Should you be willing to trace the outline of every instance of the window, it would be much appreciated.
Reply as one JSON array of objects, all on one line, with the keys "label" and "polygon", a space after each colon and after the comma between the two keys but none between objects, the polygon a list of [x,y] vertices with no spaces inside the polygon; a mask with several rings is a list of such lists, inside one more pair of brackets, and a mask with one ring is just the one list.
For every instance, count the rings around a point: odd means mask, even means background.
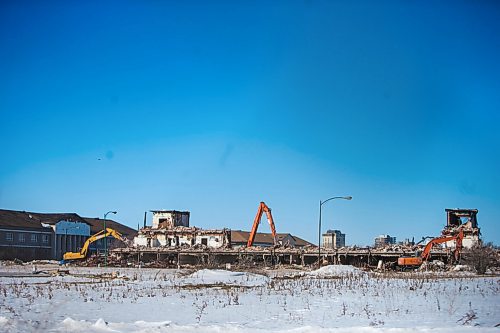
[{"label": "window", "polygon": [[25,235],[24,233],[20,233],[18,237],[19,242],[25,242]]},{"label": "window", "polygon": [[49,235],[47,235],[43,234],[42,237],[42,242],[44,243],[48,243],[49,241]]},{"label": "window", "polygon": [[6,235],[6,240],[9,241],[13,241],[13,233],[9,232],[7,232]]},{"label": "window", "polygon": [[37,242],[38,240],[37,234],[31,234],[31,242]]}]

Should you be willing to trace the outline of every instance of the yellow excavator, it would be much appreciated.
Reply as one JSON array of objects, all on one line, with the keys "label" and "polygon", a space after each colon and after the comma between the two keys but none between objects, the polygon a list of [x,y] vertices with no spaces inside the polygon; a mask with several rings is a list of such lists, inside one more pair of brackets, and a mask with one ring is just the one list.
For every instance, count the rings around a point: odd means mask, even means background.
[{"label": "yellow excavator", "polygon": [[84,259],[87,255],[90,244],[100,239],[111,236],[123,242],[128,245],[130,245],[130,241],[120,233],[116,230],[109,228],[104,229],[106,230],[102,230],[88,238],[79,252],[66,252],[63,256],[63,261],[79,259]]}]

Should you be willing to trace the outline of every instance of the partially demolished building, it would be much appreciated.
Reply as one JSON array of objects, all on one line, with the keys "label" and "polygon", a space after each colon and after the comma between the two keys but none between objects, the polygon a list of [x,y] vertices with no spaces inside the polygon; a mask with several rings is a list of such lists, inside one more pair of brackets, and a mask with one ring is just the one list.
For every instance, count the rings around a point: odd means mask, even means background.
[{"label": "partially demolished building", "polygon": [[152,227],[156,229],[161,228],[171,229],[177,227],[189,227],[189,223],[190,213],[189,211],[163,210],[150,211],[153,213]]},{"label": "partially demolished building", "polygon": [[[478,209],[461,209],[457,208],[455,209],[446,209],[447,217],[447,224],[442,232],[442,236],[453,236],[458,234],[462,230],[464,236],[462,242],[462,247],[469,249],[480,242],[480,229],[477,223],[477,217]],[[447,246],[454,247],[454,241],[446,243]]]},{"label": "partially demolished building", "polygon": [[229,247],[231,243],[231,233],[229,229],[212,229],[206,230],[195,227],[189,227],[189,221],[190,213],[186,211],[182,212],[173,210],[159,210],[152,211],[153,215],[152,227],[143,227],[134,239],[134,246],[155,247],[159,247],[206,246],[212,248],[216,248]]}]

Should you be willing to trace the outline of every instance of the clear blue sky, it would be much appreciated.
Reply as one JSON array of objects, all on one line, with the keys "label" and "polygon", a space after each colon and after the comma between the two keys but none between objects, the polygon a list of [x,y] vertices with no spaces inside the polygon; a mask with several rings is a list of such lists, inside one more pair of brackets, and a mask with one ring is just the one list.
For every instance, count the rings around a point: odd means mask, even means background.
[{"label": "clear blue sky", "polygon": [[[500,244],[500,5],[494,1],[387,2],[359,1],[310,1],[298,1],[237,3],[233,1],[167,2],[160,1],[82,2],[2,1],[0,7],[0,208],[44,212],[73,212],[95,218],[110,210],[118,210],[117,220],[133,227],[142,222],[144,211],[155,209],[190,210],[191,224],[206,228],[250,229],[260,200],[272,207],[278,232],[289,232],[317,242],[318,200],[338,195],[353,195],[353,201],[334,200],[323,206],[323,227],[345,231],[348,244],[371,244],[375,236],[386,233],[401,239],[439,234],[446,221],[444,208],[479,208],[478,220],[485,240]],[[260,230],[270,230],[265,220]]]}]

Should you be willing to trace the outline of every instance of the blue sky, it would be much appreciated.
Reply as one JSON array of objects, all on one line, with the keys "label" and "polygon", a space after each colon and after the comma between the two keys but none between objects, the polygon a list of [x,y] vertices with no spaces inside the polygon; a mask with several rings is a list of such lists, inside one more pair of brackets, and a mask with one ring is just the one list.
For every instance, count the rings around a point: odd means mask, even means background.
[{"label": "blue sky", "polygon": [[[444,208],[477,208],[484,239],[499,244],[500,162],[500,6],[493,1],[408,2],[334,1],[262,2],[123,2],[5,2],[0,3],[0,139],[2,154],[0,166],[0,208],[44,212],[76,212],[83,216],[97,217],[109,210],[118,210],[117,220],[133,227],[142,222],[144,211],[159,209],[189,210],[192,214],[191,224],[206,228],[250,229],[260,200],[272,207],[278,232],[290,232],[316,243],[319,201],[336,195],[353,195],[353,201],[334,200],[323,207],[323,228],[343,230],[348,244],[371,244],[375,236],[386,233],[401,239],[439,234],[446,221]],[[270,230],[264,220],[260,230]]]}]

